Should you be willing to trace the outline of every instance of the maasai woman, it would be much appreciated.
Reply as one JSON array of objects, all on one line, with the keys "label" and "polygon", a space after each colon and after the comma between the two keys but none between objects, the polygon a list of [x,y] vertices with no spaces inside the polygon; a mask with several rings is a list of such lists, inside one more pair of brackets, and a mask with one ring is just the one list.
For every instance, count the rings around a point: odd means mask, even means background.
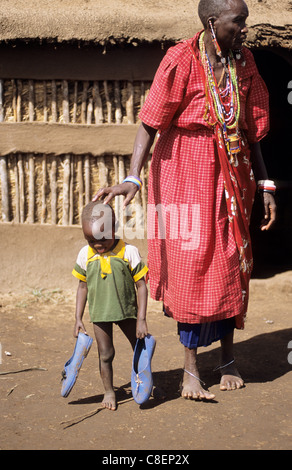
[{"label": "maasai woman", "polygon": [[248,9],[244,0],[200,0],[198,12],[205,30],[169,49],[159,67],[147,99],[140,113],[141,124],[136,137],[129,175],[122,184],[98,191],[95,198],[104,197],[106,203],[119,194],[125,194],[125,206],[129,203],[141,185],[139,174],[158,130],[159,134],[152,158],[148,192],[148,260],[151,296],[157,300],[162,300],[165,314],[178,322],[178,332],[185,351],[182,396],[186,398],[213,399],[214,395],[204,388],[197,366],[197,348],[221,339],[220,390],[230,390],[242,387],[243,382],[234,363],[233,348],[234,328],[243,329],[248,299],[248,288],[252,267],[252,256],[249,232],[249,222],[257,182],[262,193],[265,211],[263,230],[269,229],[275,220],[274,184],[269,180],[262,156],[259,142],[267,134],[269,127],[268,94],[266,87],[258,72],[251,52],[243,46],[247,33],[246,20],[248,16]]}]

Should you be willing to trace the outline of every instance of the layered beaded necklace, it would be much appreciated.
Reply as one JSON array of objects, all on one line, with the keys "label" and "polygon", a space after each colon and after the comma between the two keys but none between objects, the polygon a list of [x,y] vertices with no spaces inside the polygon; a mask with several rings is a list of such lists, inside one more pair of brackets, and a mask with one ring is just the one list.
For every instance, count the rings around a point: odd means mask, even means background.
[{"label": "layered beaded necklace", "polygon": [[[230,51],[226,61],[225,57],[221,59],[223,67],[223,74],[218,84],[211,63],[204,44],[204,31],[200,37],[199,42],[200,52],[202,61],[207,79],[206,82],[206,98],[208,103],[208,88],[213,99],[215,113],[218,121],[222,126],[225,143],[229,154],[234,154],[240,152],[240,141],[238,125],[240,112],[240,105],[239,92],[236,74],[236,69],[235,60],[232,51]],[[222,80],[224,73],[226,74],[226,84],[224,89],[220,89],[220,84]]]}]

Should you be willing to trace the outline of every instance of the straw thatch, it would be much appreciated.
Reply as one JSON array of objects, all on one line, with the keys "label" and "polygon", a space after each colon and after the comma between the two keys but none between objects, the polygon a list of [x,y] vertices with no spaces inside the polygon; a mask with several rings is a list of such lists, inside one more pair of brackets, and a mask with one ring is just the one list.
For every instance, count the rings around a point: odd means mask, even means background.
[{"label": "straw thatch", "polygon": [[[103,44],[121,42],[160,41],[176,41],[193,35],[201,26],[197,13],[198,0],[109,0],[105,1],[97,0],[40,0],[36,3],[29,0],[0,0],[0,40],[47,40],[55,42],[70,41],[85,41]],[[253,42],[262,41],[267,45],[271,44],[289,48],[292,34],[292,13],[291,0],[247,0],[250,12],[249,22],[250,32],[249,40]]]}]

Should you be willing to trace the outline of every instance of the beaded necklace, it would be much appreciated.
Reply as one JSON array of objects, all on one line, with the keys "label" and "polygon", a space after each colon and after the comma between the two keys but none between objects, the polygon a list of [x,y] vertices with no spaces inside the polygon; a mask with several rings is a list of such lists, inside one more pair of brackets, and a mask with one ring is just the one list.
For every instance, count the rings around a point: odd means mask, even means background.
[{"label": "beaded necklace", "polygon": [[[218,86],[204,43],[204,31],[200,37],[199,43],[201,56],[208,82],[208,86],[213,99],[216,115],[220,123],[228,129],[233,129],[237,127],[240,113],[240,106],[239,93],[236,75],[235,61],[231,50],[228,57],[225,71],[226,73],[226,85],[225,89],[221,91]],[[228,101],[224,100],[229,97]]]},{"label": "beaded necklace", "polygon": [[230,51],[226,62],[223,64],[226,75],[226,84],[225,89],[220,90],[209,58],[204,43],[204,31],[199,38],[199,45],[202,61],[207,79],[206,82],[206,99],[208,104],[208,88],[213,99],[214,108],[217,119],[221,125],[223,130],[223,134],[228,153],[229,154],[234,154],[240,152],[240,142],[238,125],[240,112],[240,105],[239,92],[236,74],[236,69],[234,57],[232,51]]}]

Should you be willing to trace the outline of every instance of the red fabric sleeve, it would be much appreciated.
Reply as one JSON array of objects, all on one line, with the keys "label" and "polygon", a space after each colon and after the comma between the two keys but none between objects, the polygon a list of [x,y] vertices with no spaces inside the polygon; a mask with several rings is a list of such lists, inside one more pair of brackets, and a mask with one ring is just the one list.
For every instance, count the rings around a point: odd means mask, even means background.
[{"label": "red fabric sleeve", "polygon": [[173,119],[175,114],[183,100],[189,77],[192,57],[187,48],[186,44],[182,43],[181,44],[169,49],[165,56],[161,62],[153,81],[149,94],[138,117],[146,124],[157,129],[164,129],[168,128]]}]

